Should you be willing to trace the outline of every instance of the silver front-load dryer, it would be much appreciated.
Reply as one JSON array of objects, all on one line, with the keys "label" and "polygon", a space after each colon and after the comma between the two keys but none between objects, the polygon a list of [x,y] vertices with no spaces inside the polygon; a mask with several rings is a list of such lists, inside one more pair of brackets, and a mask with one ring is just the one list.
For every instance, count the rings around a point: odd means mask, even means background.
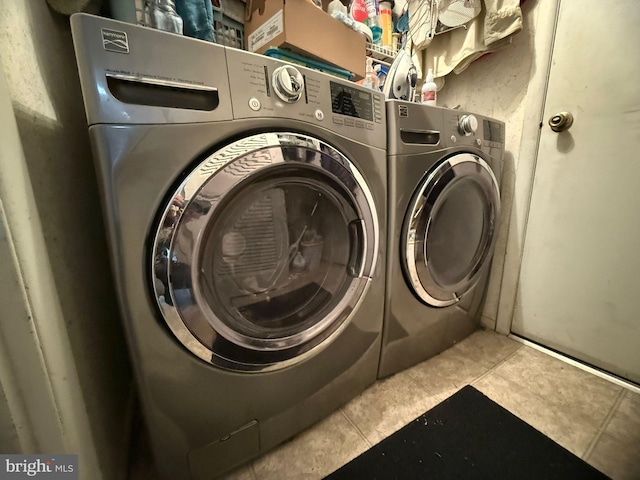
[{"label": "silver front-load dryer", "polygon": [[326,75],[257,55],[175,35],[87,15],[72,17],[74,42],[106,220],[114,275],[142,404],[159,474],[168,479],[210,479],[273,447],[331,412],[375,381],[380,351],[383,308],[386,228],[386,130],[382,95]]},{"label": "silver front-load dryer", "polygon": [[471,113],[394,100],[387,102],[389,195],[387,283],[385,305],[385,318],[379,377],[384,377],[421,362],[448,348],[468,335],[477,328],[484,300],[500,215],[500,183],[505,128],[504,123]]}]

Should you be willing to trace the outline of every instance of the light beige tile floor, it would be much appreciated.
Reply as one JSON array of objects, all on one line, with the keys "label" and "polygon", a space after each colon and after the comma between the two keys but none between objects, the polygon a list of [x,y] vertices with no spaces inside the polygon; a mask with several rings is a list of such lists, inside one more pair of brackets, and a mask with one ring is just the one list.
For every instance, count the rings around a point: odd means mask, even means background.
[{"label": "light beige tile floor", "polygon": [[[272,451],[229,474],[224,479],[247,480],[319,479],[346,463],[454,393],[465,385],[470,384],[523,420],[614,479],[640,479],[640,395],[503,336],[482,329],[443,353],[403,372],[378,382],[333,414]],[[154,478],[137,474],[131,480]]]}]

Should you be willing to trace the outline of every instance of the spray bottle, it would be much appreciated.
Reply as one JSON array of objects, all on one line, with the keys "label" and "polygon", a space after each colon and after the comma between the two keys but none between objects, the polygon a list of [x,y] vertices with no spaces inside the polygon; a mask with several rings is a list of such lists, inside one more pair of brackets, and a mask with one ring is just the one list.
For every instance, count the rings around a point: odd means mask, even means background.
[{"label": "spray bottle", "polygon": [[365,77],[363,82],[363,86],[378,91],[380,83],[378,76],[374,70],[373,64],[373,60],[370,56],[366,60],[366,72]]}]

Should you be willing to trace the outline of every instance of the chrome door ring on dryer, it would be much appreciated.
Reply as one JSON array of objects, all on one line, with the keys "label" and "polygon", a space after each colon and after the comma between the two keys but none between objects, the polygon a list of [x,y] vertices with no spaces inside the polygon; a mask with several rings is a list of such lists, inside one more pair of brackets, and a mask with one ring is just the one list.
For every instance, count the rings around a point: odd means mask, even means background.
[{"label": "chrome door ring on dryer", "polygon": [[[489,266],[496,239],[496,223],[500,213],[499,185],[489,165],[479,156],[468,153],[457,153],[443,160],[428,174],[418,188],[408,210],[402,237],[404,270],[409,284],[419,298],[430,306],[446,307],[459,301],[463,295],[472,289]],[[467,221],[455,211],[456,206],[466,210],[473,208],[478,210],[475,219],[482,219],[481,224]]]}]

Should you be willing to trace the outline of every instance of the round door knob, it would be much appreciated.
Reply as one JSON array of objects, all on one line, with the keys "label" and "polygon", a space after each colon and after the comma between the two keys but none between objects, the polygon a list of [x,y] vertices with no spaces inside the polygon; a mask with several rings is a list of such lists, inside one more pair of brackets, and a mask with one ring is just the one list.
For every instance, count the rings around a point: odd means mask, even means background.
[{"label": "round door knob", "polygon": [[466,136],[474,134],[477,130],[478,126],[478,120],[474,115],[470,114],[461,116],[459,120],[459,125],[458,123],[460,133]]},{"label": "round door knob", "polygon": [[574,119],[573,115],[569,112],[561,112],[552,116],[549,120],[549,125],[551,129],[555,132],[561,132],[567,130],[572,126]]},{"label": "round door knob", "polygon": [[298,69],[292,66],[286,65],[277,68],[273,71],[272,82],[274,90],[280,99],[288,103],[293,103],[297,101],[301,98],[304,91],[304,78]]}]

